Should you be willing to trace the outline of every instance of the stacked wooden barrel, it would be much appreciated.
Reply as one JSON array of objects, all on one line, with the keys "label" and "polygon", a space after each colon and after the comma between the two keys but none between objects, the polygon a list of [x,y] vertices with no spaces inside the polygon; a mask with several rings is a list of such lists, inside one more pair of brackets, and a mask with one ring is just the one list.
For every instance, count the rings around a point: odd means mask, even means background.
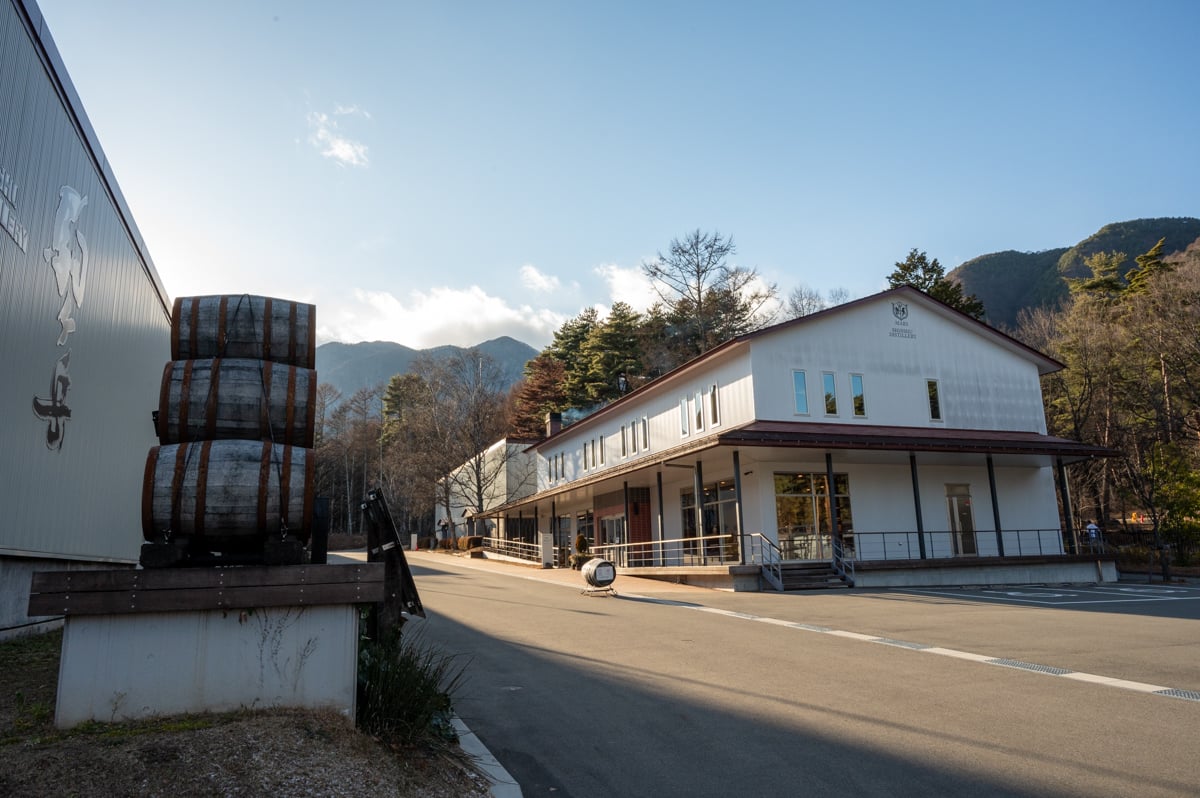
[{"label": "stacked wooden barrel", "polygon": [[302,562],[313,522],[314,461],[313,450],[317,378],[315,367],[315,306],[248,294],[177,298],[172,316],[171,361],[164,367],[155,427],[161,445],[152,448],[146,462],[142,501],[142,564],[147,567],[222,562]]}]

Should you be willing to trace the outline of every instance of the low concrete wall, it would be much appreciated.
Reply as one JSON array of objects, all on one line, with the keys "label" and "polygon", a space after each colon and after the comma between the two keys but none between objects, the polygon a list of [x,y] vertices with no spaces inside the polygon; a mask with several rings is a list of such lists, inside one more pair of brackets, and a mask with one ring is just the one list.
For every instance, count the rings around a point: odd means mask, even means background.
[{"label": "low concrete wall", "polygon": [[353,718],[355,710],[358,609],[353,605],[164,612],[122,615],[68,615],[64,632],[55,722],[59,728],[69,728],[87,720],[114,722],[163,715],[271,707],[331,708]]},{"label": "low concrete wall", "polygon": [[906,587],[1051,584],[1086,584],[1119,581],[1114,561],[1075,561],[1020,564],[980,564],[967,567],[907,568],[855,571],[854,587]]}]

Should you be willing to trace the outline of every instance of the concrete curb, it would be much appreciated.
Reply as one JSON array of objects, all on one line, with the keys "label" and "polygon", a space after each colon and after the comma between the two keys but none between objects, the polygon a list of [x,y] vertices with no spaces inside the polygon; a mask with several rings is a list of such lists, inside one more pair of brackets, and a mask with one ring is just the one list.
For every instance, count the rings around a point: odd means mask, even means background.
[{"label": "concrete curb", "polygon": [[479,739],[458,716],[453,716],[452,725],[459,737],[460,746],[475,762],[491,783],[490,794],[494,798],[524,798],[519,785]]}]

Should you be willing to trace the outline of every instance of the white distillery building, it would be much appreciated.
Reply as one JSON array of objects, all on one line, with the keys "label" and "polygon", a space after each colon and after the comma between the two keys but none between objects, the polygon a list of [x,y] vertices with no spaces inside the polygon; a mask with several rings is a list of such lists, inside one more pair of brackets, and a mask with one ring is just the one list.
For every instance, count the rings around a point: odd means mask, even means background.
[{"label": "white distillery building", "polygon": [[141,542],[141,487],[147,452],[156,441],[152,419],[163,365],[169,358],[170,305],[166,293],[34,0],[0,0],[0,416],[0,507],[0,638],[38,629],[54,620],[26,616],[33,571],[136,565]]},{"label": "white distillery building", "polygon": [[[506,438],[497,442],[454,470],[438,484],[436,513],[439,538],[469,534],[486,535],[507,534],[519,539],[523,531],[519,522],[502,531],[496,520],[488,516],[486,511],[532,495],[537,488],[537,461],[530,448],[537,441]],[[534,530],[532,517],[526,533],[531,535]],[[475,513],[481,507],[485,513]]]},{"label": "white distillery building", "polygon": [[915,583],[966,584],[1116,578],[1113,564],[1073,557],[1065,469],[1070,463],[1114,452],[1047,435],[1039,377],[1063,368],[1060,363],[910,287],[901,287],[731,340],[566,428],[552,427],[536,446],[537,490],[486,512],[492,518],[535,519],[534,528],[563,542],[582,532],[618,568],[635,568],[693,582],[783,589],[790,573],[811,565],[858,585]]}]

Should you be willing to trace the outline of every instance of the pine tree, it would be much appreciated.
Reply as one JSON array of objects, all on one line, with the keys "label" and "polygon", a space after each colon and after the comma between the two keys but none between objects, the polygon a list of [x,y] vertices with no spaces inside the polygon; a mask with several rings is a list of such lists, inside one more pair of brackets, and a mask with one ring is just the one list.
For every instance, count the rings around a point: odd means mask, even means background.
[{"label": "pine tree", "polygon": [[984,304],[974,295],[966,296],[960,284],[945,277],[945,270],[936,258],[930,261],[924,251],[918,251],[914,246],[904,261],[896,263],[894,271],[887,278],[890,287],[895,288],[904,285],[910,285],[951,307],[976,319],[982,319],[985,314]]}]

